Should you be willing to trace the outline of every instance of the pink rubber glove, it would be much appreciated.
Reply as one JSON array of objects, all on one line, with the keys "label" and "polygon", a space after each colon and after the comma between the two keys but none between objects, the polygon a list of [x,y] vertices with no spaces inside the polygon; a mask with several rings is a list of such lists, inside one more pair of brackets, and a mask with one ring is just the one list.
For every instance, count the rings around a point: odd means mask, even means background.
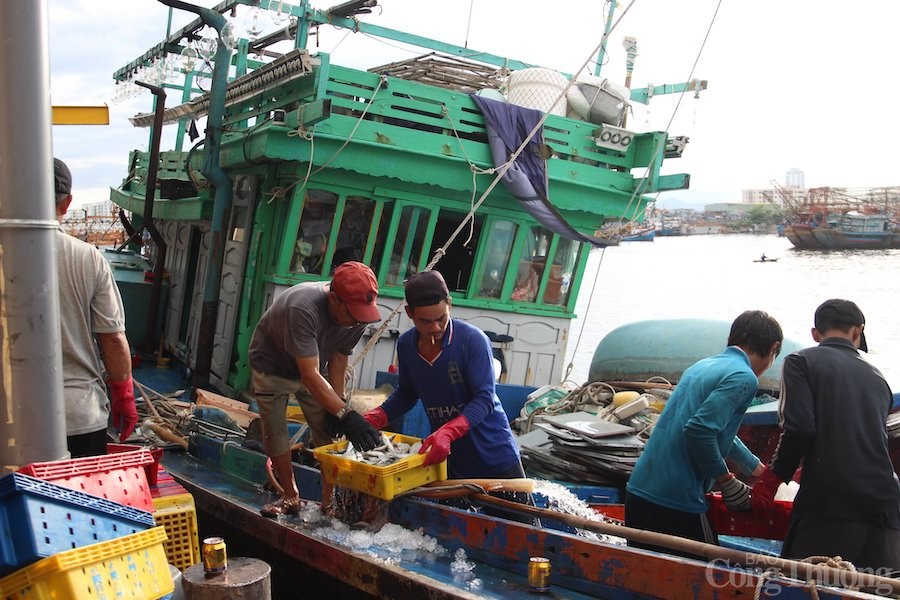
[{"label": "pink rubber glove", "polygon": [[126,380],[117,382],[109,381],[111,400],[111,416],[113,427],[120,431],[119,442],[125,442],[136,427],[138,418],[135,404],[133,379],[130,375]]},{"label": "pink rubber glove", "polygon": [[463,415],[459,416],[446,423],[424,440],[423,444],[419,451],[419,454],[429,452],[423,464],[425,466],[439,463],[446,459],[450,452],[451,443],[466,434],[470,428],[469,420]]},{"label": "pink rubber glove", "polygon": [[364,419],[370,423],[375,428],[379,430],[383,429],[388,424],[388,415],[380,406],[372,409],[363,415]]}]

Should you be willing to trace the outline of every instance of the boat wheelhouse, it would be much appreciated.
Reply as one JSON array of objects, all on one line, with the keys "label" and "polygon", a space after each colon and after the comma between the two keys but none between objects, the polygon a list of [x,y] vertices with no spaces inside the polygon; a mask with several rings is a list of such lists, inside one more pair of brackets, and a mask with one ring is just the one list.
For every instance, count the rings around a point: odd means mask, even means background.
[{"label": "boat wheelhouse", "polygon": [[[160,87],[150,86],[157,99],[156,111],[133,117],[133,125],[152,128],[150,149],[132,151],[123,183],[111,191],[111,200],[132,213],[135,226],[151,229],[159,278],[167,280],[160,345],[194,369],[196,385],[208,382],[229,395],[249,387],[248,345],[257,320],[279,291],[303,281],[327,280],[339,263],[355,259],[370,265],[379,280],[381,313],[386,319],[403,300],[403,281],[441,254],[436,266],[451,287],[455,315],[497,335],[505,361],[504,382],[537,386],[561,380],[570,325],[592,243],[586,241],[609,222],[628,221],[642,215],[650,193],[688,187],[689,175],[661,175],[662,161],[680,155],[686,140],[670,139],[665,132],[633,133],[615,125],[548,114],[542,126],[548,209],[577,236],[555,233],[502,185],[498,186],[484,117],[470,93],[498,96],[510,73],[533,66],[480,52],[478,67],[451,55],[475,52],[367,24],[341,6],[323,12],[301,4],[226,0],[115,73],[121,83],[169,52],[191,56],[191,40],[200,39],[205,22],[228,30],[223,15],[245,3],[292,15],[287,28],[255,41],[239,40],[233,50],[219,46],[214,57],[186,66],[179,82],[163,84],[181,95],[182,103],[165,109]],[[358,70],[333,64],[329,55],[305,50],[309,28],[324,23],[420,45],[446,55],[443,78],[417,77],[417,69]],[[411,326],[402,310],[383,328],[371,326],[361,342],[371,347],[354,367],[357,387],[373,387],[376,374],[393,364],[396,337]],[[175,149],[160,152],[153,147],[163,123],[178,127]],[[188,149],[184,138],[199,119],[206,119],[206,138]],[[291,43],[293,48],[271,61],[270,44]],[[647,90],[632,90],[632,100],[647,99]],[[665,89],[699,89],[699,81]],[[161,0],[182,9],[184,3]]]}]

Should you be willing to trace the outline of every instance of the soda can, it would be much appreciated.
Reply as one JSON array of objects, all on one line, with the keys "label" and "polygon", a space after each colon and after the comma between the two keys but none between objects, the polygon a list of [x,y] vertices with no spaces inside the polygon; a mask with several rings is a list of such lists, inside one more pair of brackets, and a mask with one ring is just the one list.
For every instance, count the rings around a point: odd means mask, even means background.
[{"label": "soda can", "polygon": [[204,570],[206,574],[215,574],[224,572],[227,568],[227,561],[226,546],[223,537],[208,537],[203,540],[203,546],[202,550]]},{"label": "soda can", "polygon": [[529,591],[534,592],[548,592],[550,589],[550,563],[549,559],[542,557],[531,557],[529,562],[528,571],[528,581]]}]

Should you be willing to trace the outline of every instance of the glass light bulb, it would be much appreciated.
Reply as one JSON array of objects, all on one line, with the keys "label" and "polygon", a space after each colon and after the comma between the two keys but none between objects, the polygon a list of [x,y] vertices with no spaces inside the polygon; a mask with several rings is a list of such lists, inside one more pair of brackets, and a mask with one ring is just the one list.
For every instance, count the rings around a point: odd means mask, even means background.
[{"label": "glass light bulb", "polygon": [[250,39],[255,39],[263,32],[262,17],[262,10],[258,7],[251,7],[243,18],[242,23],[245,31]]},{"label": "glass light bulb", "polygon": [[186,46],[181,53],[181,71],[184,73],[189,73],[193,71],[198,59],[198,52],[192,46]]},{"label": "glass light bulb", "polygon": [[219,36],[221,41],[229,50],[233,50],[237,44],[237,36],[235,32],[235,28],[229,20],[222,29]]},{"label": "glass light bulb", "polygon": [[279,26],[283,25],[289,20],[290,16],[290,11],[283,8],[283,1],[279,1],[277,9],[273,12],[271,14],[272,21]]},{"label": "glass light bulb", "polygon": [[208,60],[212,58],[216,52],[217,42],[214,38],[205,38],[200,39],[197,43],[197,48],[198,52],[203,58]]}]

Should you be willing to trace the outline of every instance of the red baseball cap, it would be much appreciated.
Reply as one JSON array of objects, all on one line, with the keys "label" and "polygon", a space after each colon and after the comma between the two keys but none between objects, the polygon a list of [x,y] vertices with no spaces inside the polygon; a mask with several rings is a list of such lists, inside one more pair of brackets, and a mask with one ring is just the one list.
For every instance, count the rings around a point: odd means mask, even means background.
[{"label": "red baseball cap", "polygon": [[378,287],[376,277],[370,268],[362,263],[354,261],[347,261],[338,266],[334,272],[331,289],[347,307],[352,317],[361,323],[374,323],[381,320],[381,316],[377,306]]}]

